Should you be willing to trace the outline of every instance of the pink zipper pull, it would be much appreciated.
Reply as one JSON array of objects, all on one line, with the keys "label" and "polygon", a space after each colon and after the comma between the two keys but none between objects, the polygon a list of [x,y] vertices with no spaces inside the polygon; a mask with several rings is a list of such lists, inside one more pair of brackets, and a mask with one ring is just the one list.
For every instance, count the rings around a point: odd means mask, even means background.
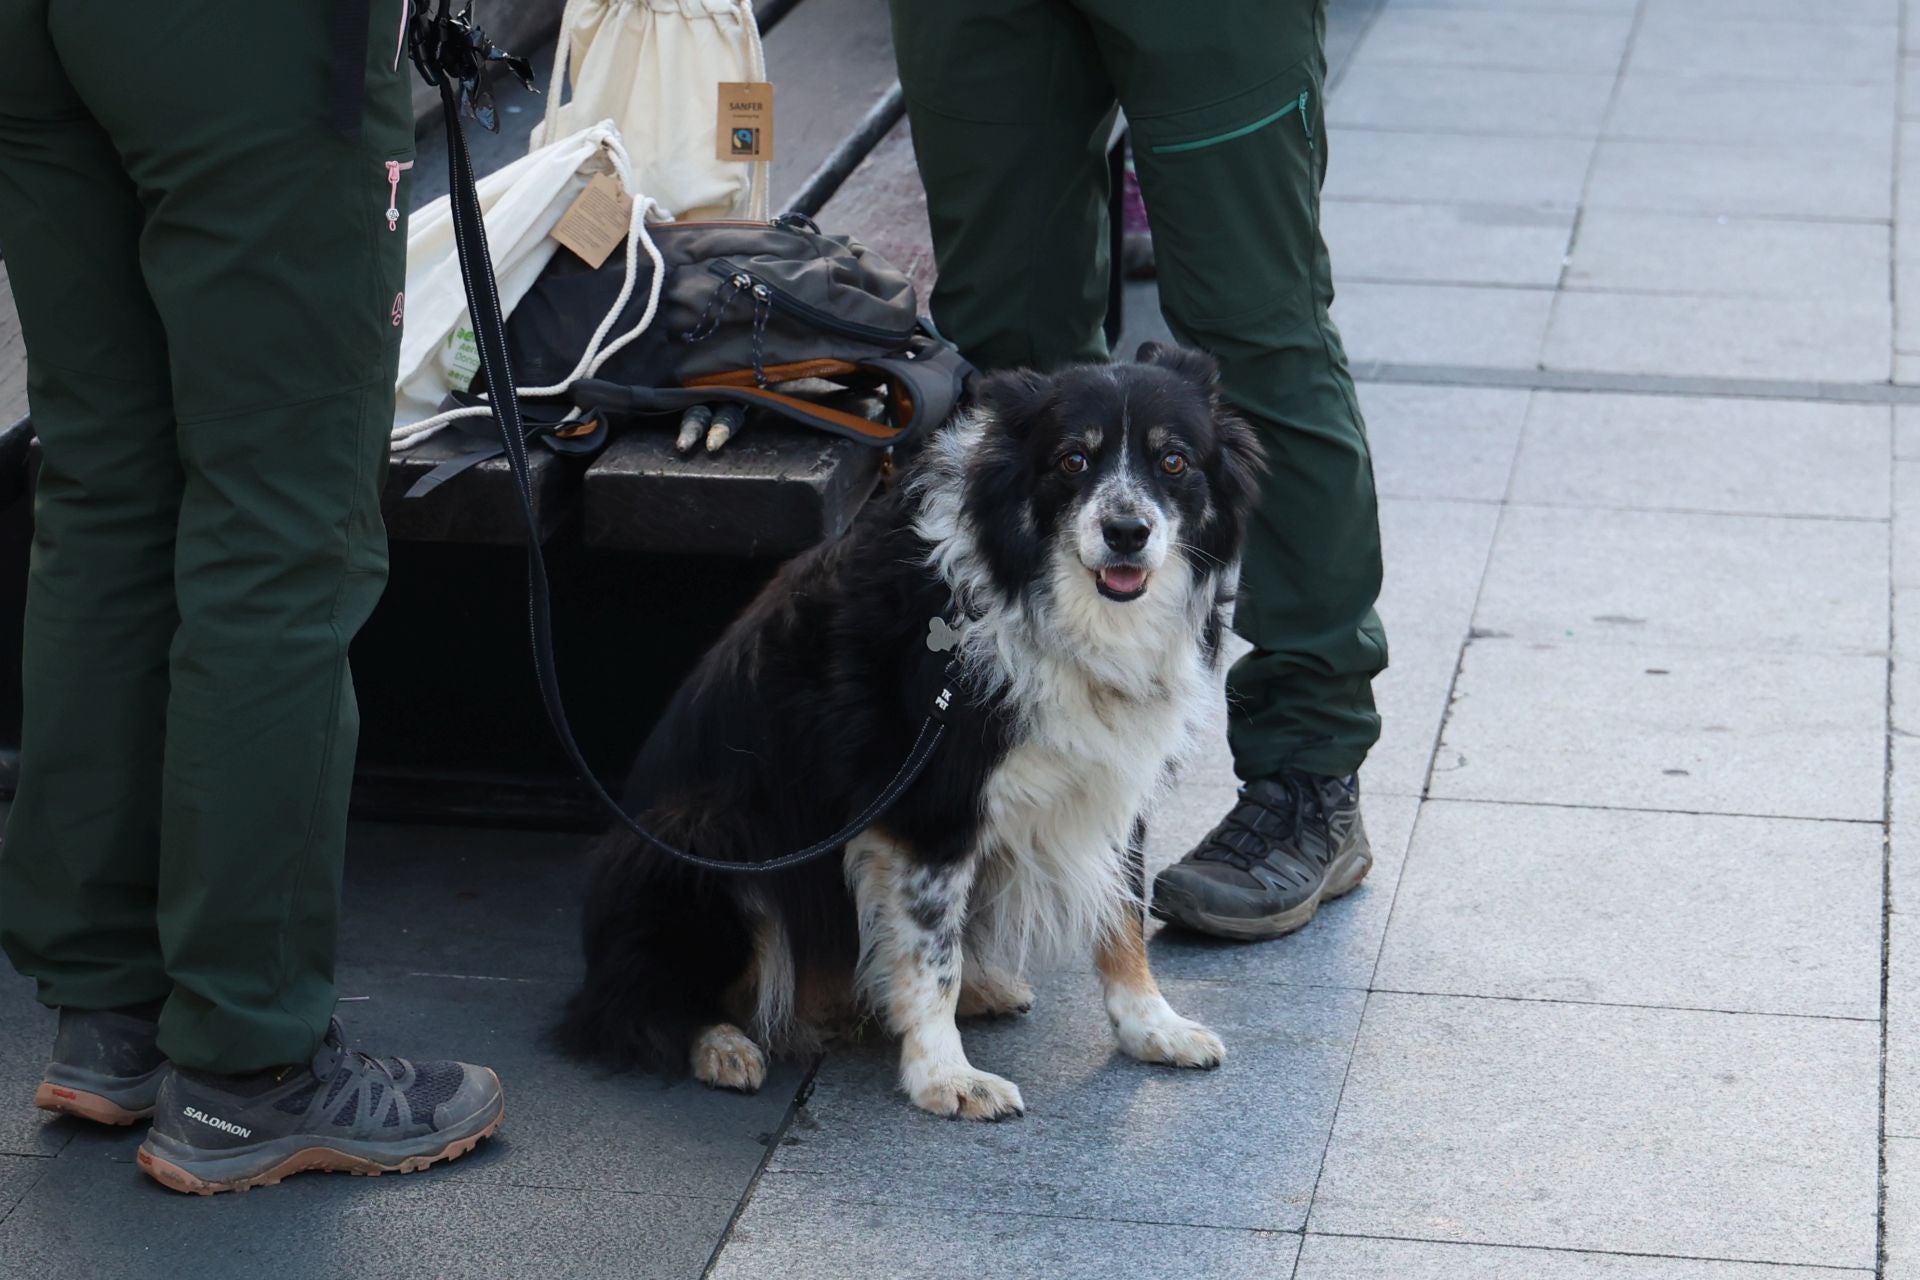
[{"label": "pink zipper pull", "polygon": [[385,164],[390,188],[389,205],[386,214],[390,231],[397,230],[400,214],[397,205],[397,192],[401,173],[413,167],[414,161],[403,162],[389,159]]}]

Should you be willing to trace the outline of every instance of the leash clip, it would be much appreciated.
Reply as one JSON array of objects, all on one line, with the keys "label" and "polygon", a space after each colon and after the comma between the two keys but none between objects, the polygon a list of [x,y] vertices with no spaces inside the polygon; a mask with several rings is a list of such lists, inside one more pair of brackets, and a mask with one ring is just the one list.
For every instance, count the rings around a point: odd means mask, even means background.
[{"label": "leash clip", "polygon": [[530,62],[495,45],[483,30],[473,24],[471,2],[454,16],[448,0],[415,0],[408,28],[409,57],[425,81],[436,88],[449,81],[457,85],[460,106],[486,131],[498,133],[498,119],[486,73],[487,63],[502,62],[529,91],[538,92]]}]

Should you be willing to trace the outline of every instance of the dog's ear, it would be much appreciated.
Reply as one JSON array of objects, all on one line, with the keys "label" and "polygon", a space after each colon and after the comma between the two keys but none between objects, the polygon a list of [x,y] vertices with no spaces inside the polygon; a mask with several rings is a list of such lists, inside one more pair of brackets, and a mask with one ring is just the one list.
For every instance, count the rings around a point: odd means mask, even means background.
[{"label": "dog's ear", "polygon": [[1256,432],[1242,417],[1223,406],[1217,407],[1214,415],[1220,453],[1218,487],[1227,503],[1242,510],[1249,509],[1257,499],[1261,480],[1267,471],[1268,464],[1264,448]]},{"label": "dog's ear", "polygon": [[1138,363],[1156,365],[1192,382],[1210,395],[1218,391],[1218,365],[1212,356],[1200,351],[1150,341],[1142,344],[1135,357]]},{"label": "dog's ear", "polygon": [[974,387],[974,398],[977,406],[991,416],[999,428],[1015,438],[1023,438],[1051,405],[1056,392],[1056,384],[1052,378],[1035,370],[1023,368],[992,373]]}]

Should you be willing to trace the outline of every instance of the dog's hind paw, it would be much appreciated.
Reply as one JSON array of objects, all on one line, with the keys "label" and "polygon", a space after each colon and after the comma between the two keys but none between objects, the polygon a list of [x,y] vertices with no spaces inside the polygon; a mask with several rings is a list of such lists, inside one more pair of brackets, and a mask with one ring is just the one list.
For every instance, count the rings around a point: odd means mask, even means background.
[{"label": "dog's hind paw", "polygon": [[1162,1002],[1161,1008],[1144,1017],[1126,1017],[1115,1022],[1115,1034],[1122,1052],[1140,1061],[1197,1069],[1214,1069],[1225,1060],[1226,1050],[1220,1038],[1205,1026],[1180,1016]]},{"label": "dog's hind paw", "polygon": [[969,976],[963,979],[956,1012],[958,1017],[996,1017],[1022,1015],[1029,1013],[1035,1002],[1035,994],[1029,983],[1021,976],[995,971]]},{"label": "dog's hind paw", "polygon": [[703,1029],[695,1039],[691,1053],[691,1070],[694,1077],[710,1087],[728,1089],[746,1093],[756,1093],[764,1082],[767,1070],[766,1054],[743,1032],[730,1024],[720,1023]]},{"label": "dog's hind paw", "polygon": [[1024,1115],[1024,1105],[1018,1086],[1002,1077],[965,1066],[911,1070],[905,1086],[914,1103],[924,1110],[940,1116],[989,1121]]}]

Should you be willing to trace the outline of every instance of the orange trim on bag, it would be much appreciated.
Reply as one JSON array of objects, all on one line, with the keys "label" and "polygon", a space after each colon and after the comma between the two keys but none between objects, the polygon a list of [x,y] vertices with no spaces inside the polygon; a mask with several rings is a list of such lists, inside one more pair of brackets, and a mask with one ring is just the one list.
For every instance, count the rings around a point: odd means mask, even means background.
[{"label": "orange trim on bag", "polygon": [[[763,372],[767,383],[785,382],[808,378],[835,378],[858,372],[858,366],[843,360],[828,358],[815,359],[765,366]],[[754,387],[760,384],[755,370],[749,368],[696,376],[685,380],[682,385],[688,387],[715,386]]]}]

